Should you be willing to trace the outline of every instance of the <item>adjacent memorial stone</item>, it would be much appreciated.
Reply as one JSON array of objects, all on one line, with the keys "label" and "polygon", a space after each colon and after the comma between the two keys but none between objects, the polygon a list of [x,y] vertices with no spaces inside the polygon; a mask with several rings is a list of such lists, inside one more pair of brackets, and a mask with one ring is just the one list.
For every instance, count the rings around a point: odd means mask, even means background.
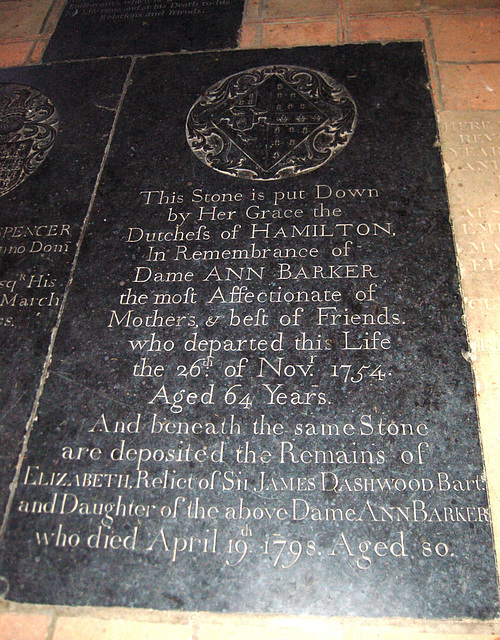
[{"label": "adjacent memorial stone", "polygon": [[4,70],[0,75],[0,320],[2,368],[0,374],[0,507],[3,514],[26,428],[47,354],[52,330],[55,326],[83,222],[88,208],[127,69],[126,62],[112,62]]},{"label": "adjacent memorial stone", "polygon": [[1,156],[0,173],[0,196],[4,195],[15,188],[35,171],[44,161],[51,149],[57,136],[58,122],[58,115],[56,109],[49,99],[38,91],[26,86],[8,83],[0,84],[0,152]]},{"label": "adjacent memorial stone", "polygon": [[9,581],[11,600],[76,605],[113,605],[168,609],[440,618],[491,618],[497,611],[497,583],[486,487],[467,349],[439,147],[421,44],[409,43],[145,58],[137,62],[123,105],[53,352],[52,364],[11,509],[1,573]]},{"label": "adjacent memorial stone", "polygon": [[[497,274],[500,268],[500,194],[497,187],[499,180],[499,163],[497,157],[498,142],[500,138],[500,125],[497,112],[447,112],[441,116],[442,137],[447,150],[444,160],[447,164],[450,204],[455,220],[455,232],[459,253],[459,262],[466,277],[465,288],[467,312],[481,311],[468,327],[473,332],[472,351],[475,356],[485,352],[500,352],[497,313],[500,308]],[[481,328],[477,327],[477,320],[482,322]]]},{"label": "adjacent memorial stone", "polygon": [[237,39],[243,12],[244,0],[69,0],[44,55],[44,61],[64,60],[123,55],[233,48],[237,46]]},{"label": "adjacent memorial stone", "polygon": [[[449,198],[460,271],[462,275],[461,287],[464,303],[470,347],[470,357],[473,364],[478,401],[479,416],[482,424],[482,438],[487,467],[494,468],[500,445],[500,429],[496,417],[499,413],[500,381],[497,374],[500,349],[500,298],[498,294],[498,272],[500,268],[500,217],[499,164],[497,158],[498,142],[500,138],[500,113],[492,111],[448,112],[441,113],[439,118],[445,165],[447,171]],[[491,493],[495,490],[490,479],[489,486]]]}]

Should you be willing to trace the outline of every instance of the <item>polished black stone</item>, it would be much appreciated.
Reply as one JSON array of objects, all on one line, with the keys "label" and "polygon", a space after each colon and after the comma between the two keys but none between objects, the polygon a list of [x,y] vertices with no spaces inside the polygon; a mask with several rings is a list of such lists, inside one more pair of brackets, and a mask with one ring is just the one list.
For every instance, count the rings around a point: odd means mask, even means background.
[{"label": "polished black stone", "polygon": [[128,66],[122,60],[103,63],[60,65],[45,67],[3,70],[0,74],[0,262],[0,349],[2,364],[0,375],[0,507],[3,514],[6,501],[47,353],[52,330],[55,326],[83,222],[89,205]]},{"label": "polished black stone", "polygon": [[43,57],[44,61],[64,60],[166,52],[201,51],[236,47],[238,34],[241,24],[244,0],[110,0],[69,0]]},{"label": "polished black stone", "polygon": [[168,609],[433,618],[491,618],[497,611],[496,573],[470,365],[463,355],[467,349],[441,160],[422,45],[407,43],[154,57],[136,61],[56,341],[50,370],[11,509],[1,573],[9,581],[11,600],[74,605],[108,605]]}]

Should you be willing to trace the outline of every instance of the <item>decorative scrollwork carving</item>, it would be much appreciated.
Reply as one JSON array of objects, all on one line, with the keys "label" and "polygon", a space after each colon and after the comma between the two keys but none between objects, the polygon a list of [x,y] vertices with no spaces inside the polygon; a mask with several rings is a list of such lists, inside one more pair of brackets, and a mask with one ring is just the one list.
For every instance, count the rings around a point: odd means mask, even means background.
[{"label": "decorative scrollwork carving", "polygon": [[50,151],[56,138],[58,129],[58,115],[54,106],[49,99],[36,89],[20,84],[0,84],[0,196],[7,194],[18,186],[43,163]]},{"label": "decorative scrollwork carving", "polygon": [[339,153],[349,142],[356,126],[357,114],[355,103],[345,87],[322,72],[294,66],[275,65],[249,69],[221,80],[207,90],[195,103],[189,112],[186,124],[186,136],[193,153],[209,167],[227,175],[255,180],[273,180],[290,177],[317,169]]}]

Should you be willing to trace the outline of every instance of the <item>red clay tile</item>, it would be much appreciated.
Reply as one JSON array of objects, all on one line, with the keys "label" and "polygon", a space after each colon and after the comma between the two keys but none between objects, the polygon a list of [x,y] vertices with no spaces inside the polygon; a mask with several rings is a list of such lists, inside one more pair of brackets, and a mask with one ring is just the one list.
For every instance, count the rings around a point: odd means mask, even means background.
[{"label": "red clay tile", "polygon": [[490,64],[452,65],[439,65],[439,71],[445,110],[495,110],[500,109],[500,64],[495,62]]},{"label": "red clay tile", "polygon": [[422,0],[346,0],[346,8],[345,8],[347,15],[381,13],[391,12],[414,11],[419,10],[422,6]]},{"label": "red clay tile", "polygon": [[34,46],[25,63],[25,64],[30,65],[41,64],[43,54],[50,38],[47,37],[36,42]]},{"label": "red clay tile", "polygon": [[[221,621],[203,623],[200,627],[198,634],[199,640],[317,640],[321,638],[327,640],[341,640],[347,636],[340,624],[327,620],[312,619],[308,621],[299,620],[289,623],[277,621],[267,625],[263,622],[257,623],[245,620],[225,622]],[[348,637],[358,637],[353,634]]]},{"label": "red clay tile", "polygon": [[426,38],[427,32],[423,18],[415,17],[387,16],[389,17],[363,18],[351,18],[349,21],[349,37],[350,41],[355,42],[381,40],[422,40]]},{"label": "red clay tile", "polygon": [[253,23],[247,24],[244,23],[241,29],[239,41],[239,48],[257,48],[260,46],[261,32],[261,26]]},{"label": "red clay tile", "polygon": [[498,0],[425,0],[426,8],[431,11],[461,10],[491,8],[499,8]]},{"label": "red clay tile", "polygon": [[21,614],[20,613],[4,613],[0,615],[0,636],[1,640],[46,640],[51,619],[50,615]]},{"label": "red clay tile", "polygon": [[262,45],[264,47],[276,46],[280,47],[307,45],[315,45],[338,44],[338,36],[337,32],[338,24],[336,20],[322,20],[324,21],[304,22],[298,22],[294,23],[290,22],[272,23],[263,24]]},{"label": "red clay tile", "polygon": [[0,4],[0,38],[25,38],[38,35],[41,30],[53,0],[24,0],[21,2],[14,0],[3,0]]},{"label": "red clay tile", "polygon": [[19,42],[0,43],[0,67],[7,67],[23,65],[26,61],[34,43],[33,41],[17,41]]},{"label": "red clay tile", "polygon": [[437,59],[443,61],[476,62],[487,61],[500,61],[500,13],[486,13],[473,15],[436,15],[431,17],[431,26],[435,44]]},{"label": "red clay tile", "polygon": [[156,623],[140,621],[115,619],[109,620],[98,619],[86,616],[84,617],[64,617],[58,619],[54,633],[53,640],[137,640],[144,637],[150,640],[191,640],[192,636],[190,625],[184,624]]},{"label": "red clay tile", "polygon": [[270,0],[264,5],[263,18],[273,18],[296,17],[302,16],[313,17],[331,15],[336,15],[338,11],[337,1],[331,0],[309,0],[306,2],[303,0]]},{"label": "red clay tile", "polygon": [[260,0],[248,0],[245,3],[245,10],[244,15],[246,20],[253,20],[261,18],[261,4]]}]

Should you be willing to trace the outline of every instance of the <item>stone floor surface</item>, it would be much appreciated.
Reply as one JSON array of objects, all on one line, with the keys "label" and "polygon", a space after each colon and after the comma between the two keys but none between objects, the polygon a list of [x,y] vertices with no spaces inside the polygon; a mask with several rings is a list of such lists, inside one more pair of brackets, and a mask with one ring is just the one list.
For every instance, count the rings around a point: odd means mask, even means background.
[{"label": "stone floor surface", "polygon": [[[500,342],[500,299],[497,274],[500,267],[500,182],[497,164],[500,152],[500,0],[247,0],[239,44],[242,49],[410,40],[425,40],[435,106],[438,114],[461,277],[472,362],[476,376],[477,396],[496,539],[500,541],[500,472],[497,465],[500,448],[500,386],[498,381]],[[312,640],[391,640],[395,638],[437,640],[500,640],[500,620],[482,623],[469,621],[439,622],[392,620],[383,621],[176,613],[19,605],[5,602],[0,605],[0,640],[161,640],[255,640]],[[0,67],[38,64],[64,6],[64,0],[0,0]],[[478,127],[488,135],[482,139],[473,134]]]}]

